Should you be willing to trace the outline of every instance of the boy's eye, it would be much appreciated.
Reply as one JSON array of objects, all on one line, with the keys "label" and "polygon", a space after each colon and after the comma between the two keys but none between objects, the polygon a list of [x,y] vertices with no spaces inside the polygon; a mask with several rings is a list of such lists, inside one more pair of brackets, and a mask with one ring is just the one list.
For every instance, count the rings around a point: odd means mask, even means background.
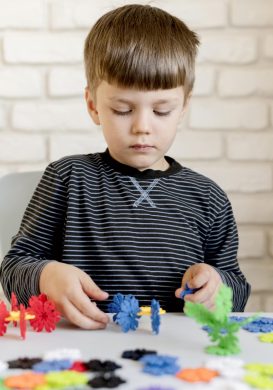
[{"label": "boy's eye", "polygon": [[127,115],[131,113],[131,110],[127,111],[120,111],[113,109],[112,108],[113,113],[117,115],[121,115],[122,116]]},{"label": "boy's eye", "polygon": [[[123,116],[128,115],[132,112],[132,110],[126,111],[120,111],[113,109],[112,108],[113,113],[117,115]],[[162,112],[154,110],[154,113],[158,116],[166,116],[170,114],[170,111],[164,112]]]},{"label": "boy's eye", "polygon": [[171,111],[163,112],[158,111],[154,111],[155,114],[159,116],[165,116],[169,115]]}]

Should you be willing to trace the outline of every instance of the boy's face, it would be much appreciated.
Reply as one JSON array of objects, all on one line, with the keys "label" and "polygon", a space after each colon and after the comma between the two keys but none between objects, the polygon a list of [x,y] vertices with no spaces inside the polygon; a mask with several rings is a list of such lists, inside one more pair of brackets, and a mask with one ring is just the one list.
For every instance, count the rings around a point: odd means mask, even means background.
[{"label": "boy's face", "polygon": [[178,123],[185,110],[183,87],[179,87],[166,90],[140,91],[135,89],[122,88],[102,81],[96,91],[96,102],[92,97],[90,92],[87,87],[85,95],[89,112],[93,120],[97,125],[101,125],[105,139],[109,149],[110,155],[119,162],[141,170],[149,169],[166,170],[168,166],[164,156],[170,147],[175,137]]}]

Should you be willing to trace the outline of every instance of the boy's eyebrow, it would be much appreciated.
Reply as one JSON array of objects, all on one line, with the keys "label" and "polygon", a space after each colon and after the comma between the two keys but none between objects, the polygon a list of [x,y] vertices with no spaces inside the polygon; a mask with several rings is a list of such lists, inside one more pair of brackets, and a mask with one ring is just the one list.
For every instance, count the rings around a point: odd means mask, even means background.
[{"label": "boy's eyebrow", "polygon": [[[160,99],[154,102],[154,104],[174,103],[179,101],[179,99],[177,98],[172,98],[168,99]],[[120,98],[115,96],[112,97],[107,100],[119,102],[121,103],[132,104],[133,102],[127,99]]]}]

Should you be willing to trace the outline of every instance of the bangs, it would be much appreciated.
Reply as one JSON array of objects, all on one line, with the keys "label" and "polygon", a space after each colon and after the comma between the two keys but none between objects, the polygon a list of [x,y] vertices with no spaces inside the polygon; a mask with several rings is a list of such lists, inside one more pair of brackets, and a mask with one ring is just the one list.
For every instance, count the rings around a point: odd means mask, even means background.
[{"label": "bangs", "polygon": [[99,69],[98,78],[106,81],[112,84],[116,84],[123,87],[138,88],[136,89],[144,90],[171,89],[185,84],[185,77],[187,64],[183,63],[183,56],[180,56],[180,62],[178,56],[172,49],[167,49],[168,46],[160,47],[158,43],[151,45],[151,41],[147,41],[142,43],[134,44],[124,42],[124,47],[118,46],[115,48],[111,47],[111,53],[105,56],[104,60]]}]

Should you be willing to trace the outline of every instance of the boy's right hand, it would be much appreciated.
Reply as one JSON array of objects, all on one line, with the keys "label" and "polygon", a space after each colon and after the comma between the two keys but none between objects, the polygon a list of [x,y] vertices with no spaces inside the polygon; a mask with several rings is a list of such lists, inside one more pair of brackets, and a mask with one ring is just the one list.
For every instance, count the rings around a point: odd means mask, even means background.
[{"label": "boy's right hand", "polygon": [[104,300],[108,298],[108,293],[100,289],[85,272],[74,266],[62,263],[56,261],[52,261],[45,266],[41,272],[39,285],[41,293],[45,293],[49,299],[55,303],[58,311],[72,323],[84,329],[104,329],[109,321],[108,316],[97,307],[95,303],[90,301],[90,297],[97,300]]}]

